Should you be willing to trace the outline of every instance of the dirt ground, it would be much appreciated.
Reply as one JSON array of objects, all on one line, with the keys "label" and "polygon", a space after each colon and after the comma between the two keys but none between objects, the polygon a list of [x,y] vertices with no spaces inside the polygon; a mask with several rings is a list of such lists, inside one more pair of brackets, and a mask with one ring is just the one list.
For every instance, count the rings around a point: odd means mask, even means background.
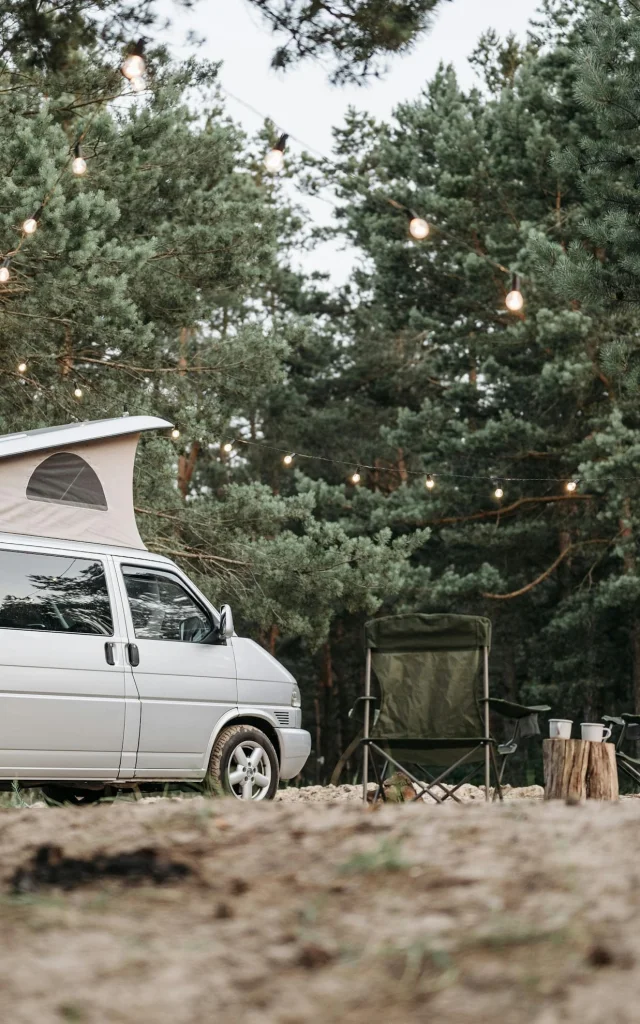
[{"label": "dirt ground", "polygon": [[351,797],[285,792],[277,803],[248,806],[232,800],[156,798],[78,808],[7,808],[0,810],[0,1018],[12,1024],[134,1024],[191,1024],[216,1021],[238,1024],[386,1024],[500,1022],[507,1024],[636,1024],[640,1002],[640,800],[576,806],[513,798],[498,807],[470,798],[465,806],[387,805],[371,811]]}]

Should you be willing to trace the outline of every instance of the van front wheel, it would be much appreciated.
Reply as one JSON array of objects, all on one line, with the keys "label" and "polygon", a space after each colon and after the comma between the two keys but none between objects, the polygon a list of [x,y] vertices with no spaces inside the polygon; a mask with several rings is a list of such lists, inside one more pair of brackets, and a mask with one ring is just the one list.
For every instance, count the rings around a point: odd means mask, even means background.
[{"label": "van front wheel", "polygon": [[252,726],[238,725],[227,727],[221,731],[213,746],[208,771],[208,780],[213,788],[241,800],[272,800],[277,792],[279,778],[279,768],[277,756],[272,743],[262,731]]}]

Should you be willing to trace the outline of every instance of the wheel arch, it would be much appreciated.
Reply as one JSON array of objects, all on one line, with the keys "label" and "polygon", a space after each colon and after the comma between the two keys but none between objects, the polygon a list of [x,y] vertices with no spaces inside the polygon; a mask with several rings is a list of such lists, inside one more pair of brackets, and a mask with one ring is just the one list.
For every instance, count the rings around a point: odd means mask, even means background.
[{"label": "wheel arch", "polygon": [[248,708],[241,711],[237,710],[227,713],[218,721],[210,739],[205,758],[204,768],[207,772],[211,756],[212,748],[218,737],[225,727],[232,725],[248,725],[256,727],[265,733],[270,740],[276,753],[279,767],[282,763],[282,754],[279,736],[274,719],[261,709],[253,708]]}]

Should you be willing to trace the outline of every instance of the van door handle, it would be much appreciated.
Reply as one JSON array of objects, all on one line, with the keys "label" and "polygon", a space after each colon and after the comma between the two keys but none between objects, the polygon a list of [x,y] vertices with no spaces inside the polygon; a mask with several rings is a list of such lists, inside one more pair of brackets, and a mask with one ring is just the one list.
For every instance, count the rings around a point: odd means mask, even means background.
[{"label": "van door handle", "polygon": [[139,650],[136,644],[132,643],[128,643],[126,647],[129,664],[133,667],[139,666],[140,657],[139,656]]},{"label": "van door handle", "polygon": [[116,662],[115,659],[115,644],[112,642],[105,642],[104,647],[106,660],[108,664],[114,666]]}]

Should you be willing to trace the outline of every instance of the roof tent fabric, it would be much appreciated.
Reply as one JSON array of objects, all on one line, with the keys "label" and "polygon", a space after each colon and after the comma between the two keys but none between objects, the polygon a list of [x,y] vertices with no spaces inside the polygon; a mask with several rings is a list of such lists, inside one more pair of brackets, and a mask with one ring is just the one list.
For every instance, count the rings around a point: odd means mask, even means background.
[{"label": "roof tent fabric", "polygon": [[95,508],[107,511],[108,507],[102,486],[96,473],[86,461],[79,455],[64,451],[56,453],[47,457],[37,466],[28,483],[26,494],[28,499],[53,502],[87,508]]},{"label": "roof tent fabric", "polygon": [[[366,642],[372,653],[372,668],[380,685],[382,698],[379,717],[371,733],[372,738],[432,741],[431,749],[412,750],[410,741],[401,756],[419,763],[444,765],[452,763],[463,753],[464,741],[471,747],[485,734],[480,702],[482,696],[483,648],[490,645],[491,625],[487,618],[458,615],[429,615],[415,614],[388,617],[370,621],[366,626]],[[478,759],[484,755],[479,750]]]},{"label": "roof tent fabric", "polygon": [[137,444],[141,430],[156,429],[171,426],[167,421],[152,417],[125,417],[120,419],[81,423],[0,437],[0,531],[61,539],[111,544],[131,548],[145,548],[137,528],[133,503],[133,472]]}]

